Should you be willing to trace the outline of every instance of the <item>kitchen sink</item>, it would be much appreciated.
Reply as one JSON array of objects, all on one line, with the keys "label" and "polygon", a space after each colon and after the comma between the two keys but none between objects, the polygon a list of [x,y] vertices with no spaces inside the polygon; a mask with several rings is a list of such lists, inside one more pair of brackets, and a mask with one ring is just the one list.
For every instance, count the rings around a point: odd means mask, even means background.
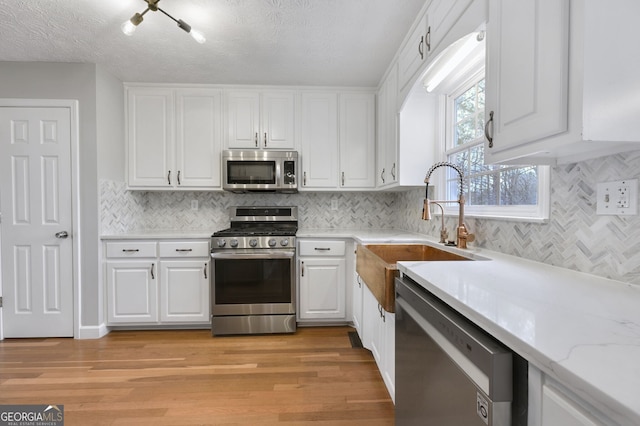
[{"label": "kitchen sink", "polygon": [[428,245],[420,244],[376,244],[372,245],[358,245],[356,260],[356,271],[384,309],[388,312],[395,312],[395,277],[399,275],[397,268],[397,261],[467,261],[473,259]]}]

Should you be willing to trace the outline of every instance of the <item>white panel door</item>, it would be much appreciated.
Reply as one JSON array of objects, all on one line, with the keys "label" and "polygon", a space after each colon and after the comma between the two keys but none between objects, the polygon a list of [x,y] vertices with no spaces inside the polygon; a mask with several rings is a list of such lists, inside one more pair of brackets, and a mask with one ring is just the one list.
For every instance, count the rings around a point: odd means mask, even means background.
[{"label": "white panel door", "polygon": [[0,206],[2,214],[1,230],[2,242],[2,276],[4,337],[73,337],[73,308],[71,172],[71,114],[69,108],[52,108],[2,107],[0,111]]},{"label": "white panel door", "polygon": [[338,145],[338,102],[336,93],[302,93],[302,102],[301,133],[302,161],[302,182],[303,188],[338,188]]},{"label": "white panel door", "polygon": [[161,292],[160,321],[165,322],[209,322],[209,264],[206,260],[176,260],[160,262],[161,275],[160,284]]},{"label": "white panel door", "polygon": [[106,271],[108,318],[108,324],[129,323],[154,323],[158,321],[158,290],[156,265],[154,260],[107,262]]},{"label": "white panel door", "polygon": [[195,89],[178,90],[176,95],[177,103],[176,178],[176,184],[181,187],[208,188],[219,188],[221,184],[221,150],[222,140],[221,117],[221,94],[218,90]]},{"label": "white panel door", "polygon": [[345,259],[325,258],[312,259],[307,258],[301,260],[300,291],[300,319],[346,319]]},{"label": "white panel door", "polygon": [[254,149],[259,148],[259,119],[260,95],[256,92],[232,92],[228,94],[227,115],[228,148],[241,148]]},{"label": "white panel door", "polygon": [[344,188],[370,188],[375,186],[375,94],[341,94],[340,99],[339,111],[340,117],[339,129],[340,149],[340,186]]}]

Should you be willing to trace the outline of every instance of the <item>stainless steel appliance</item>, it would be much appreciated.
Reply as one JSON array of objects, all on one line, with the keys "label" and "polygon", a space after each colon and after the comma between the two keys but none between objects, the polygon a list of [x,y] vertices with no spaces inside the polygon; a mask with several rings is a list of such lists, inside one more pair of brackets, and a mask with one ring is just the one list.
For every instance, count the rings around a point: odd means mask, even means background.
[{"label": "stainless steel appliance", "polygon": [[297,192],[297,171],[298,153],[294,151],[248,150],[225,150],[222,155],[223,183],[223,190],[235,192],[276,192],[293,193]]},{"label": "stainless steel appliance", "polygon": [[[481,426],[505,426],[526,424],[526,385],[514,387],[514,383],[524,374],[526,383],[526,368],[514,370],[514,358],[522,359],[405,275],[396,280],[396,425]],[[517,404],[513,405],[514,393],[518,393]],[[524,397],[519,392],[522,388],[525,393]]]},{"label": "stainless steel appliance", "polygon": [[297,207],[231,207],[230,212],[231,227],[213,234],[211,254],[212,282],[211,295],[212,335],[237,334],[291,333],[296,331],[295,290],[295,281],[296,249],[295,236],[297,229]]}]

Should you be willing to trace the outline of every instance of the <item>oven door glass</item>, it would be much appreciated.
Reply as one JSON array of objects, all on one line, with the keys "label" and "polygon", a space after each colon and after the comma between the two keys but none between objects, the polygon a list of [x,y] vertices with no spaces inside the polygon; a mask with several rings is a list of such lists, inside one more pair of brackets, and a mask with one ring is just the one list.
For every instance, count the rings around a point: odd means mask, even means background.
[{"label": "oven door glass", "polygon": [[285,254],[258,254],[254,255],[218,254],[213,255],[213,269],[212,314],[217,315],[234,315],[284,313],[295,313],[294,304],[295,272],[293,251]]},{"label": "oven door glass", "polygon": [[227,176],[228,184],[276,184],[276,161],[227,161]]}]

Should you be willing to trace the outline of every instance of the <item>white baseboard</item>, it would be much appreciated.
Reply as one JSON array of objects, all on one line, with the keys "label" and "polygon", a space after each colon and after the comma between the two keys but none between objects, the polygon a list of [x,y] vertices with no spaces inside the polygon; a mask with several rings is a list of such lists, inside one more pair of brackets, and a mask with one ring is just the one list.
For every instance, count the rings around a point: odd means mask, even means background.
[{"label": "white baseboard", "polygon": [[109,333],[109,329],[107,328],[105,324],[102,324],[98,326],[80,326],[78,335],[74,337],[77,339],[98,339],[103,337]]}]

